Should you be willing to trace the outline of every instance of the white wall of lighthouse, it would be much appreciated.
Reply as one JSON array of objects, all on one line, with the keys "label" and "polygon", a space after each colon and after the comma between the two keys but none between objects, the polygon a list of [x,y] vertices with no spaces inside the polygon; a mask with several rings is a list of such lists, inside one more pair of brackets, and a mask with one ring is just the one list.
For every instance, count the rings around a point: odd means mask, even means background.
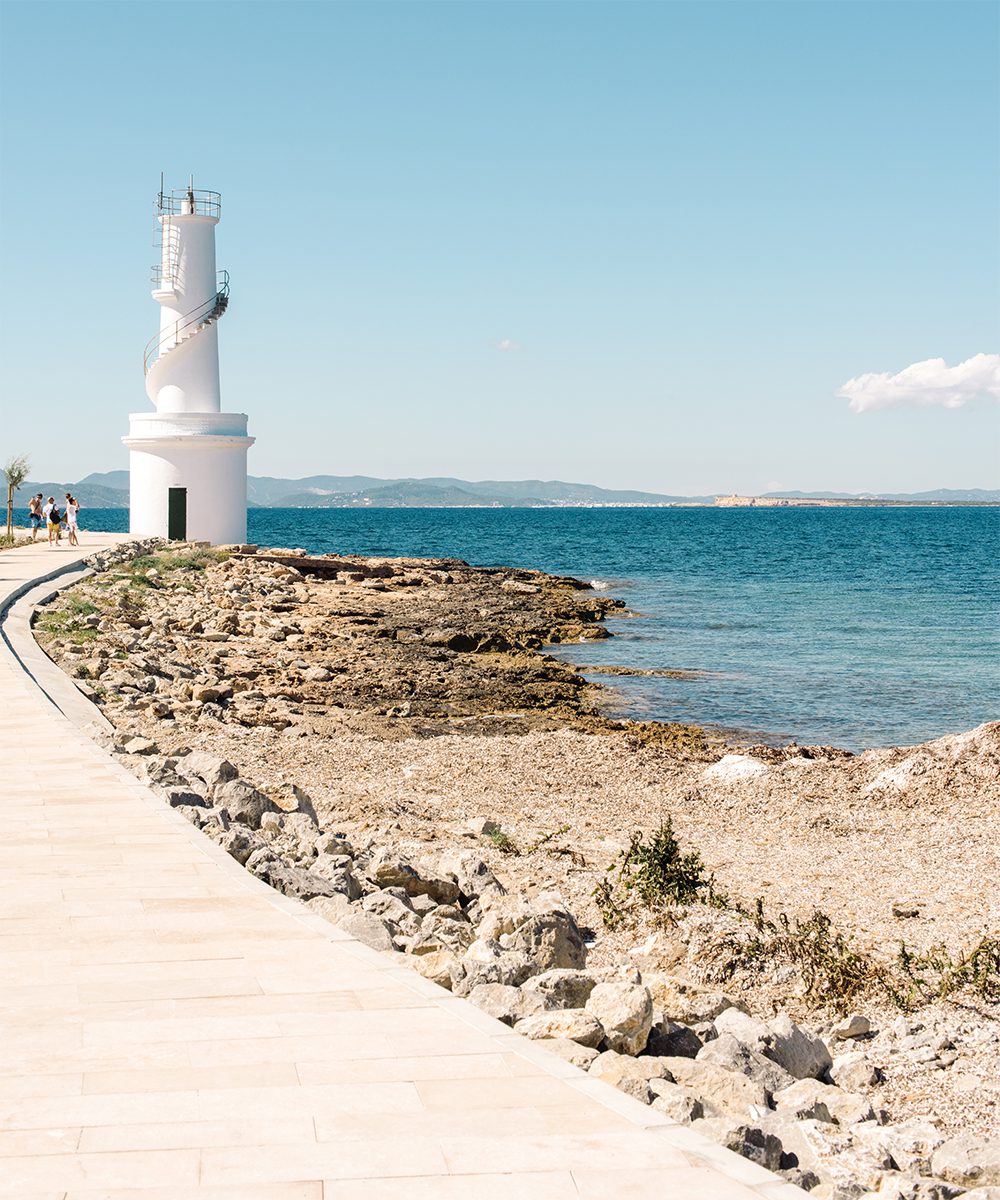
[{"label": "white wall of lighthouse", "polygon": [[218,194],[188,187],[168,194],[161,191],[156,205],[161,245],[160,263],[154,267],[152,296],[160,305],[159,332],[150,340],[144,360],[147,394],[156,411],[131,414],[129,434],[123,440],[130,451],[130,531],[137,536],[181,537],[218,544],[246,541],[246,453],[254,439],[247,436],[247,414],[222,412],[220,391],[218,324],[228,305],[228,277],[216,271],[215,232],[222,206]]}]

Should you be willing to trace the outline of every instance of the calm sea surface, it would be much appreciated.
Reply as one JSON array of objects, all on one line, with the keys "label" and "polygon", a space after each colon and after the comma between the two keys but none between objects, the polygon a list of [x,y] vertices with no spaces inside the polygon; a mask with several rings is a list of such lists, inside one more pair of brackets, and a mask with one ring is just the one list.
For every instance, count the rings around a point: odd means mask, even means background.
[{"label": "calm sea surface", "polygon": [[[615,637],[606,643],[560,648],[556,653],[579,664],[691,669],[705,674],[685,679],[614,677],[615,711],[622,715],[693,722],[773,742],[828,743],[853,749],[926,740],[1000,717],[1000,508],[774,509],[690,509],[256,509],[249,513],[249,539],[260,544],[302,546],[314,552],[458,557],[479,565],[511,565],[580,576],[622,598],[639,617],[609,622]],[[90,510],[84,523],[93,529],[125,530],[128,516],[123,510]]]}]

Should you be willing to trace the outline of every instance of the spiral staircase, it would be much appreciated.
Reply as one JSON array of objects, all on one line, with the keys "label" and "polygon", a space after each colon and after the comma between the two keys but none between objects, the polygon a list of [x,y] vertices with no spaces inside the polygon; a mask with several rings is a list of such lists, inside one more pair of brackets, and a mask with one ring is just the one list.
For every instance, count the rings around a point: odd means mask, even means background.
[{"label": "spiral staircase", "polygon": [[144,352],[144,371],[147,395],[154,403],[159,387],[160,368],[165,361],[202,332],[216,323],[227,310],[230,294],[229,273],[224,270],[218,273],[218,286],[214,295],[161,330],[147,343]]}]

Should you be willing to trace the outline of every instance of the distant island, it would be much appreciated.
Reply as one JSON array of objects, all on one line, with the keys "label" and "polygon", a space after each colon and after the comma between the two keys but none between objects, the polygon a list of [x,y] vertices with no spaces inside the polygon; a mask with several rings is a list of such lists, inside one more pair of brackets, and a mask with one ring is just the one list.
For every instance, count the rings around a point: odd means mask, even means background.
[{"label": "distant island", "polygon": [[[855,495],[844,493],[786,491],[747,496],[719,493],[691,496],[607,489],[588,484],[535,480],[507,481],[470,481],[453,478],[391,479],[363,476],[318,475],[297,479],[251,476],[248,480],[248,503],[251,508],[518,508],[711,506],[730,507],[927,505],[1000,505],[1000,489],[945,489],[909,494],[892,493]],[[17,496],[24,508],[27,496],[39,492],[59,496],[71,489],[84,508],[128,508],[129,477],[126,470],[90,474],[76,482],[26,481]]]}]

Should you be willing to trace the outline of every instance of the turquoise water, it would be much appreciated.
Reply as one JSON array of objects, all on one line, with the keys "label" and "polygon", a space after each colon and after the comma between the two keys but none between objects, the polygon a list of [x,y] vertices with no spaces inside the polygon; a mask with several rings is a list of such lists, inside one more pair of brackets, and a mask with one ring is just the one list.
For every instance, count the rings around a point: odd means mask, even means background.
[{"label": "turquoise water", "polygon": [[[249,513],[249,539],[262,544],[302,546],[316,552],[459,557],[480,565],[516,565],[597,580],[642,616],[609,622],[616,638],[604,643],[560,648],[556,653],[579,664],[688,669],[705,673],[692,679],[614,677],[615,711],[624,715],[693,722],[768,741],[834,744],[851,749],[918,742],[1000,718],[1000,629],[997,600],[1000,580],[1000,508],[744,509],[256,509]],[[119,510],[94,510],[86,514],[92,528],[125,529],[128,515]]]}]

